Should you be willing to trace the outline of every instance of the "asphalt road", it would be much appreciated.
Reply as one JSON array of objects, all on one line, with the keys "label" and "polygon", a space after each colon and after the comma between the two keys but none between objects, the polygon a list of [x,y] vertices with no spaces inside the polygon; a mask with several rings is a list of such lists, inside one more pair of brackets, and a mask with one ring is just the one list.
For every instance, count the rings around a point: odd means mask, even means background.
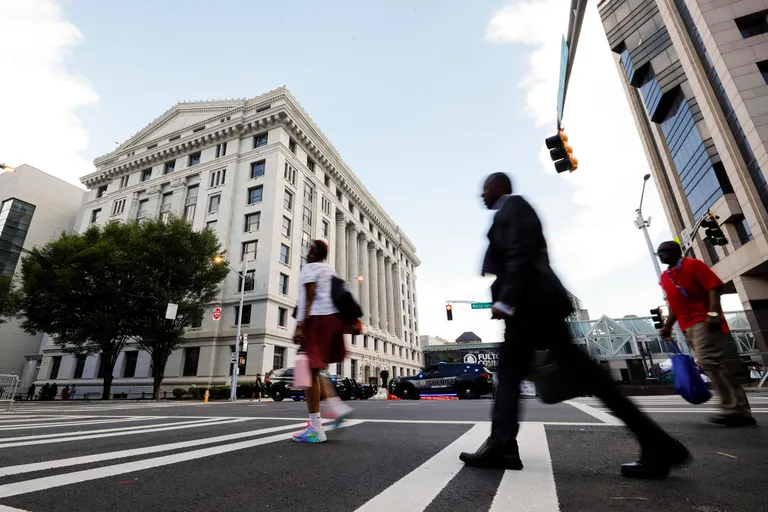
[{"label": "asphalt road", "polygon": [[716,410],[714,404],[692,407],[677,397],[641,397],[636,399],[654,418],[689,447],[696,460],[664,481],[633,481],[619,476],[619,466],[635,458],[637,447],[630,434],[592,398],[548,407],[533,398],[525,401],[525,420],[519,438],[525,470],[518,472],[465,468],[457,458],[460,451],[476,449],[488,434],[490,401],[365,401],[352,403],[357,412],[344,428],[328,433],[329,441],[321,445],[300,445],[290,441],[290,436],[307,422],[304,403],[242,402],[235,403],[133,402],[16,403],[11,413],[0,413],[0,512],[163,511],[372,511],[470,511],[529,512],[676,511],[711,512],[768,510],[768,492],[768,396],[749,395],[759,426],[732,430],[708,425],[707,416]]}]

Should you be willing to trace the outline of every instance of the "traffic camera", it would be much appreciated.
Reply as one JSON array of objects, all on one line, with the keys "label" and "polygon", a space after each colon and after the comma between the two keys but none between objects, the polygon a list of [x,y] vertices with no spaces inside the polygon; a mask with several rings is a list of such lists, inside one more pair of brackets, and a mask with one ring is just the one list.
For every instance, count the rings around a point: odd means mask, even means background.
[{"label": "traffic camera", "polygon": [[719,225],[717,221],[719,217],[714,215],[709,211],[700,225],[705,228],[705,237],[704,241],[709,243],[714,246],[719,246],[726,245],[728,241]]},{"label": "traffic camera", "polygon": [[657,329],[661,329],[664,325],[665,321],[661,307],[650,310],[651,316],[654,323],[654,327]]},{"label": "traffic camera", "polygon": [[447,320],[450,321],[454,320],[453,319],[452,309],[452,305],[447,303],[446,308]]},{"label": "traffic camera", "polygon": [[573,155],[571,146],[567,144],[568,138],[564,131],[560,129],[557,134],[545,140],[546,145],[550,152],[550,156],[554,163],[557,173],[561,173],[567,171],[574,172],[578,167],[578,161]]}]

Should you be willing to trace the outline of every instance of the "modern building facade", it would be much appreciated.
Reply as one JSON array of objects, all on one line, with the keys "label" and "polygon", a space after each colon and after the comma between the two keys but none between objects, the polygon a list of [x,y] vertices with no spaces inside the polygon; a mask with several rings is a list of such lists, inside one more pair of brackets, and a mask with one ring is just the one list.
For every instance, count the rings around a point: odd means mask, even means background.
[{"label": "modern building facade", "polygon": [[[768,184],[768,30],[768,2],[764,0],[604,0],[599,7],[603,24],[671,229],[683,241],[693,240],[693,256],[706,261],[727,284],[726,293],[739,293],[762,359],[768,363]],[[692,233],[692,228],[707,211],[714,213],[729,242],[726,246],[714,247],[703,242],[701,233]]]},{"label": "modern building facade", "polygon": [[[297,300],[299,274],[312,239],[326,240],[330,250],[328,260],[362,303],[365,334],[348,340],[349,357],[330,371],[364,381],[379,380],[380,371],[386,369],[391,377],[411,374],[421,367],[415,269],[420,263],[416,249],[343,161],[340,155],[287,89],[281,88],[255,98],[177,104],[109,154],[95,159],[96,171],[81,179],[88,188],[76,229],[83,231],[91,224],[179,216],[188,220],[194,228],[215,230],[231,266],[240,272],[245,262],[245,299],[242,314],[242,331],[248,335],[248,350],[239,369],[240,382],[253,382],[258,374],[293,365],[296,349],[292,337],[295,324],[292,315]],[[229,384],[237,325],[240,277],[233,271],[222,285],[221,298],[189,332],[186,345],[170,357],[165,372],[164,388]],[[58,384],[75,383],[80,394],[100,387],[98,354],[77,359],[48,346],[45,359],[58,362]],[[134,393],[151,389],[149,355],[130,345],[116,362],[114,392]],[[216,306],[221,308],[220,320],[213,317]]]},{"label": "modern building facade", "polygon": [[[23,253],[37,246],[43,245],[56,238],[62,233],[73,230],[83,196],[85,191],[29,165],[24,164],[17,167],[15,172],[0,174],[0,275],[15,279],[17,270],[21,267]],[[22,390],[34,380],[40,361],[40,352],[44,337],[43,333],[32,335],[24,332],[17,320],[11,319],[0,325],[0,374],[15,373],[22,377]]]}]

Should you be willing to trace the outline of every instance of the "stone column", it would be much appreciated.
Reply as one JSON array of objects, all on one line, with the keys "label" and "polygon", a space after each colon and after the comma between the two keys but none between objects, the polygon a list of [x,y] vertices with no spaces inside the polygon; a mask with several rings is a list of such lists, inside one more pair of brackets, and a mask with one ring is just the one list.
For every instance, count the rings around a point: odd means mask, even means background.
[{"label": "stone column", "polygon": [[379,303],[378,299],[379,295],[378,286],[378,272],[377,253],[375,243],[371,242],[368,247],[369,254],[368,265],[368,273],[370,285],[369,287],[370,295],[370,316],[371,320],[370,325],[375,328],[378,328],[379,324]]},{"label": "stone column", "polygon": [[386,275],[385,273],[386,285],[386,299],[387,321],[387,331],[391,333],[395,333],[394,303],[394,293],[391,258],[387,257],[385,261],[385,267]]},{"label": "stone column", "polygon": [[398,264],[394,263],[392,267],[393,276],[394,296],[395,335],[401,340],[405,341],[403,333],[403,316],[402,301],[403,297],[402,290],[402,286],[401,271]]},{"label": "stone column", "polygon": [[368,272],[368,253],[367,246],[368,240],[366,235],[361,233],[358,240],[359,244],[358,250],[359,260],[359,274],[364,278],[362,282],[360,302],[363,312],[362,323],[370,325],[370,307],[369,296],[370,292],[369,288],[370,282],[370,276]]},{"label": "stone column", "polygon": [[359,301],[359,285],[357,279],[359,274],[358,269],[358,246],[357,237],[358,233],[357,228],[354,224],[350,223],[347,228],[347,233],[348,237],[347,242],[347,283],[354,297]]},{"label": "stone column", "polygon": [[378,298],[379,312],[379,326],[381,330],[387,330],[388,325],[387,308],[387,298],[384,260],[384,256],[382,251],[377,252],[378,270],[378,286],[379,294]]},{"label": "stone column", "polygon": [[336,228],[336,244],[335,265],[337,274],[343,279],[345,279],[347,270],[346,265],[346,219],[341,215],[337,215]]}]

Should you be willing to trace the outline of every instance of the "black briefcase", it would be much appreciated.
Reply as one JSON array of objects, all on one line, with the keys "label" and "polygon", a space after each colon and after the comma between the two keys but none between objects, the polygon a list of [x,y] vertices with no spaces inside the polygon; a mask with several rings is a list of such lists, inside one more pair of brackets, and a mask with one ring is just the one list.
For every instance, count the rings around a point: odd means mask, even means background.
[{"label": "black briefcase", "polygon": [[579,385],[579,376],[573,374],[560,366],[552,357],[548,350],[538,350],[535,354],[534,364],[528,378],[535,384],[537,393],[543,402],[549,404],[556,404],[583,395]]}]

